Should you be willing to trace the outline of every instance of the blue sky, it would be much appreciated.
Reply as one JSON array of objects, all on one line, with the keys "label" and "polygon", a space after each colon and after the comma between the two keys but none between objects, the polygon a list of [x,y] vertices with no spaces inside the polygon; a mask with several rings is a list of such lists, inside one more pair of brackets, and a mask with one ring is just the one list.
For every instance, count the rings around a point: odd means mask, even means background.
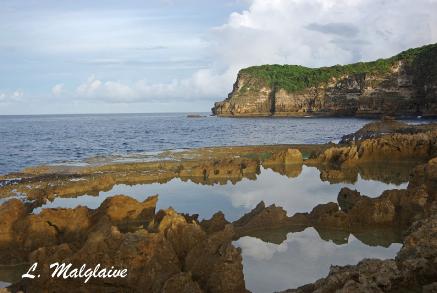
[{"label": "blue sky", "polygon": [[341,64],[390,56],[407,48],[437,42],[437,20],[431,13],[437,10],[437,0],[408,1],[404,0],[234,0],[100,1],[0,0],[0,114],[82,113],[208,111],[215,101],[222,100],[231,89],[237,72],[243,67],[265,63],[298,64],[309,66]]}]

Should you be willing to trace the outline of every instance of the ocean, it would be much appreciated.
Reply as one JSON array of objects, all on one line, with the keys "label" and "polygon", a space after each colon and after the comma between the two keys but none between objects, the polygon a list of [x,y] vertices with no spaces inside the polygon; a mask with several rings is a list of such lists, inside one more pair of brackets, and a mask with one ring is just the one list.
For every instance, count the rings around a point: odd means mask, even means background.
[{"label": "ocean", "polygon": [[209,113],[200,113],[206,117],[196,118],[188,118],[186,113],[167,113],[163,114],[105,114],[83,115],[46,115],[24,116],[0,116],[0,174],[18,171],[25,167],[47,164],[72,163],[96,156],[125,155],[136,153],[215,146],[223,146],[304,143],[323,143],[339,139],[343,135],[353,132],[369,121],[364,119],[344,118],[224,118],[209,116]]},{"label": "ocean", "polygon": [[344,135],[356,131],[370,120],[364,119],[348,118],[224,118],[211,116],[207,113],[200,113],[201,118],[187,118],[188,113],[163,113],[159,114],[103,114],[81,115],[46,115],[24,116],[0,116],[0,174],[18,171],[25,167],[47,164],[78,163],[88,158],[99,156],[140,154],[146,152],[216,146],[228,146],[274,144],[324,143],[338,140]]}]

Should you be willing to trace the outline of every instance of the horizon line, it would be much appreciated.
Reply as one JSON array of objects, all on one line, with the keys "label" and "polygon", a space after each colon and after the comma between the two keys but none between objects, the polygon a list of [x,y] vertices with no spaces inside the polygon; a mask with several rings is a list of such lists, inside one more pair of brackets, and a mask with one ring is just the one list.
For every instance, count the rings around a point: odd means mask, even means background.
[{"label": "horizon line", "polygon": [[212,111],[189,111],[185,112],[175,111],[169,111],[167,112],[111,112],[97,113],[93,112],[85,113],[44,113],[22,114],[0,114],[0,117],[11,116],[46,116],[65,115],[112,115],[133,114],[180,114],[201,113],[209,113]]}]

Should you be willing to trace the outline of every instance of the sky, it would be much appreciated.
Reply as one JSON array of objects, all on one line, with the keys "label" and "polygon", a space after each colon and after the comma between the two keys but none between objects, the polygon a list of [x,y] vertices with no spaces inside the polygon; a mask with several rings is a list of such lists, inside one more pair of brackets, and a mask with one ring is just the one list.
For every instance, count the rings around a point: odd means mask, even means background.
[{"label": "sky", "polygon": [[0,115],[94,113],[200,112],[208,112],[215,101],[223,100],[231,90],[237,74],[242,67],[263,64],[296,64],[314,67],[373,60],[394,55],[406,49],[437,42],[437,0],[188,0],[92,0],[0,0]]}]

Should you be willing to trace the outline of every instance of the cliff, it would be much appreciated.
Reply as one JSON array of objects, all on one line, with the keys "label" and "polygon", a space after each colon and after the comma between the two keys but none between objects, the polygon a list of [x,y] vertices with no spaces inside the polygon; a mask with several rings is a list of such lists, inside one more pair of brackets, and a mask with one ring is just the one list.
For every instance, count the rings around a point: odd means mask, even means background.
[{"label": "cliff", "polygon": [[362,62],[348,65],[317,68],[311,68],[295,65],[266,65],[250,67],[240,70],[232,91],[224,101],[215,103],[212,111],[214,115],[223,116],[362,116],[379,116],[383,115],[404,116],[432,116],[437,115],[437,44],[433,44],[422,47],[408,50],[390,58],[369,62]]}]

